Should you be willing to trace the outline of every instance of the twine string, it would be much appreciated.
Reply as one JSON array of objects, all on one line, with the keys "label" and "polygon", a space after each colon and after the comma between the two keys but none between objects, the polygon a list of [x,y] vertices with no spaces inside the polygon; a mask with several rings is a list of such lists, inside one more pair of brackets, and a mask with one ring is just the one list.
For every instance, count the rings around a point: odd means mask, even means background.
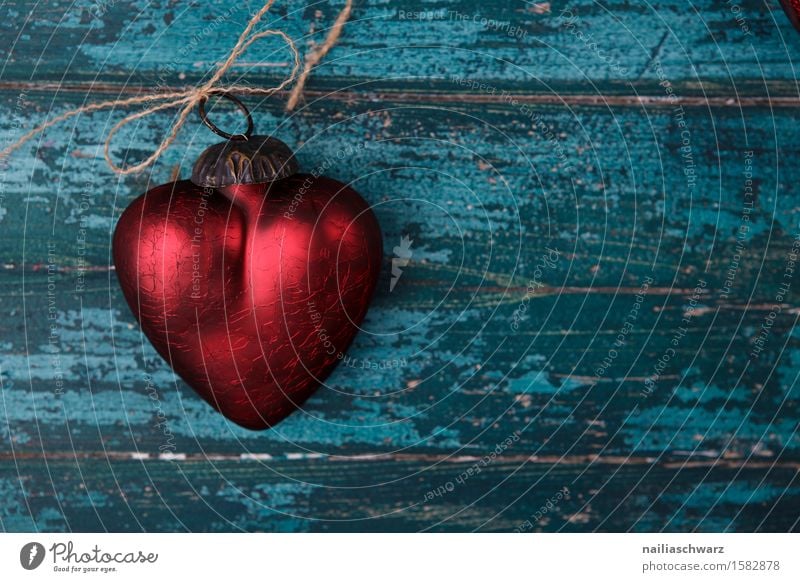
[{"label": "twine string", "polygon": [[341,34],[344,24],[349,20],[352,10],[352,0],[347,0],[345,6],[338,16],[330,30],[323,44],[314,50],[306,54],[304,67],[297,83],[290,94],[286,107],[286,111],[292,111],[295,107],[301,98],[303,89],[312,69],[319,63],[337,42]]},{"label": "twine string", "polygon": [[[78,115],[119,107],[156,103],[142,110],[128,115],[114,125],[107,134],[104,146],[104,157],[110,168],[117,174],[124,175],[135,173],[153,164],[160,155],[172,144],[194,108],[201,100],[208,99],[212,94],[229,93],[270,96],[284,89],[297,78],[297,82],[290,95],[285,110],[292,111],[300,98],[310,72],[337,42],[344,24],[349,18],[352,8],[352,0],[346,0],[345,6],[337,18],[323,44],[306,56],[303,72],[297,77],[301,66],[299,53],[293,40],[284,32],[277,30],[269,30],[252,33],[254,29],[276,1],[268,0],[252,17],[225,60],[208,80],[201,85],[178,91],[145,95],[94,103],[67,111],[33,128],[0,152],[0,160],[5,158],[33,138],[51,127]],[[218,85],[222,78],[252,44],[268,36],[278,36],[285,44],[293,58],[293,69],[282,82],[272,87],[256,87],[239,84]],[[182,107],[170,130],[153,153],[137,164],[123,167],[116,164],[111,157],[111,142],[120,129],[133,122],[163,110],[175,107]]]}]

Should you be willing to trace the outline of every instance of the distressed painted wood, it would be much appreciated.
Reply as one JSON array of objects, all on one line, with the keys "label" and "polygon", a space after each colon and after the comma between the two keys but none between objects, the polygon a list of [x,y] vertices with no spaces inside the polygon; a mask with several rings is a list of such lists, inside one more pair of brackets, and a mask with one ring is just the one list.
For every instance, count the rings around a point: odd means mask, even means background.
[{"label": "distressed painted wood", "polygon": [[[491,262],[492,270],[511,278],[518,258],[534,263],[550,240],[581,258],[579,266],[573,262],[569,283],[608,286],[620,281],[620,267],[625,267],[631,283],[652,270],[662,282],[677,273],[676,285],[694,284],[696,272],[676,269],[680,257],[670,251],[681,247],[694,267],[706,260],[717,262],[708,277],[721,277],[744,212],[744,172],[752,165],[755,208],[748,237],[783,248],[790,246],[799,212],[791,194],[799,172],[794,164],[775,165],[800,153],[800,128],[795,107],[685,106],[680,113],[661,102],[648,105],[580,106],[437,103],[435,98],[425,102],[356,102],[343,111],[340,101],[318,101],[300,115],[285,120],[275,105],[267,104],[255,115],[257,126],[292,145],[306,171],[326,165],[328,175],[351,182],[375,204],[391,247],[409,227],[422,237],[424,229],[437,236],[435,252],[464,258],[473,269]],[[177,165],[185,178],[198,154],[217,139],[200,124],[189,127],[150,173],[119,179],[106,168],[102,155],[103,128],[119,117],[95,114],[54,129],[13,156],[4,170],[4,220],[17,227],[6,233],[0,256],[11,268],[35,268],[47,262],[48,242],[55,242],[59,267],[108,268],[110,233],[117,215],[133,198],[154,185],[168,181]],[[28,92],[23,95],[25,119],[21,128],[16,114],[0,123],[3,141],[10,140],[46,117],[83,101],[86,95]],[[172,117],[158,114],[122,135],[113,152],[120,163],[127,150],[132,162],[141,159],[162,136]],[[15,109],[19,93],[0,93],[4,107]],[[624,254],[607,257],[610,248],[626,247]],[[676,119],[679,113],[687,126],[684,137]],[[491,253],[493,245],[505,245],[503,253]],[[747,285],[747,278],[737,277],[733,285]],[[428,223],[413,226],[412,216]]]},{"label": "distressed painted wood", "polygon": [[[385,235],[386,267],[366,328],[330,381],[302,410],[270,432],[254,433],[228,424],[175,377],[142,336],[116,285],[109,259],[110,234],[119,213],[135,196],[179,171],[186,177],[197,154],[214,140],[208,131],[191,123],[150,174],[117,179],[103,166],[102,134],[119,115],[88,115],[54,129],[0,166],[0,530],[348,531],[352,530],[781,531],[798,529],[798,295],[793,253],[797,251],[800,130],[790,55],[798,40],[783,17],[759,2],[741,2],[754,35],[744,35],[725,2],[660,2],[657,17],[639,4],[574,2],[566,5],[619,62],[599,59],[558,16],[564,6],[529,3],[406,2],[403,11],[427,11],[422,20],[400,17],[398,2],[361,2],[343,40],[314,77],[305,110],[287,119],[276,101],[259,105],[255,123],[294,146],[302,164],[354,185],[374,205]],[[201,38],[207,61],[185,47],[221,7],[213,3],[152,5],[122,0],[106,3],[36,6],[36,21],[27,18],[32,2],[0,7],[2,38],[19,37],[0,77],[0,142],[5,143],[49,116],[85,102],[192,81],[222,54],[247,15],[236,13]],[[162,113],[123,133],[113,153],[135,161],[154,148],[171,117]],[[331,7],[292,2],[280,16],[296,36],[330,21]],[[275,79],[282,58],[266,47],[255,53],[246,78],[263,84]],[[414,255],[390,293],[391,250],[405,236],[413,238]],[[492,16],[499,24],[471,24],[448,13]],[[526,32],[518,39],[491,28],[505,22]],[[660,84],[658,62],[676,100]],[[491,87],[474,87],[457,79],[479,79]],[[521,100],[514,104],[499,92],[504,88]]]},{"label": "distressed painted wood", "polygon": [[[573,93],[603,85],[603,91],[630,91],[630,85],[652,88],[660,81],[659,70],[673,83],[694,92],[765,93],[765,80],[776,85],[769,92],[798,96],[794,73],[799,40],[776,0],[739,0],[736,12],[723,0],[664,0],[649,4],[619,0],[582,0],[542,2],[516,0],[490,3],[473,0],[403,1],[361,0],[337,48],[314,75],[311,88],[431,90],[431,84],[449,92],[448,79],[454,73],[518,91]],[[204,75],[228,50],[259,2],[159,2],[144,0],[79,0],[68,3],[27,0],[5,3],[0,10],[0,30],[8,41],[0,49],[3,81],[115,81],[130,85],[179,85]],[[272,23],[304,43],[318,42],[342,3],[286,1],[276,3]],[[287,55],[279,44],[254,47],[238,71],[253,83],[271,83],[286,71]]]}]

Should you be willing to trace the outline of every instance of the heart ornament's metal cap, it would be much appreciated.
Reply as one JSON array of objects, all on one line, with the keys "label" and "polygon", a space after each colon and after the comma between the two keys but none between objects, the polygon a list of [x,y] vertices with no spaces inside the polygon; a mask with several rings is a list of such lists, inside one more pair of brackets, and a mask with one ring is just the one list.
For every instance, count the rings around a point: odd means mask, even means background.
[{"label": "heart ornament's metal cap", "polygon": [[191,182],[200,187],[220,188],[233,185],[267,183],[286,178],[298,172],[299,167],[292,150],[283,142],[273,137],[261,136],[252,136],[245,140],[231,140],[214,145],[206,149],[195,162],[192,173]]}]

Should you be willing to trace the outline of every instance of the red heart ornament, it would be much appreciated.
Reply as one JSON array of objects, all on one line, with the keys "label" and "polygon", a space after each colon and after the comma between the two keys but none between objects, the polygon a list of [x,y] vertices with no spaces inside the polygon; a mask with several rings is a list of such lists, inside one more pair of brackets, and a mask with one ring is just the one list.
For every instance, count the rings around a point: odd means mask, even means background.
[{"label": "red heart ornament", "polygon": [[314,392],[342,358],[364,318],[378,278],[382,256],[382,237],[376,217],[358,193],[345,185],[328,178],[295,173],[296,164],[289,148],[274,138],[251,137],[248,142],[228,142],[211,147],[197,160],[191,181],[179,181],[154,188],[132,202],[119,219],[113,239],[114,264],[124,296],[155,349],[192,388],[227,418],[249,429],[265,429],[284,419]]}]

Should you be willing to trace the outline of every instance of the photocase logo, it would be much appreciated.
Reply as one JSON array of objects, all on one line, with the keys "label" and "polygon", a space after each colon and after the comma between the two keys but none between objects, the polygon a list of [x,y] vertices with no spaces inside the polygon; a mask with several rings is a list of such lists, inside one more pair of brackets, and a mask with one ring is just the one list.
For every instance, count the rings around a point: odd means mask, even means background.
[{"label": "photocase logo", "polygon": [[403,272],[402,269],[407,266],[413,254],[411,247],[414,241],[408,236],[403,236],[400,241],[400,245],[393,247],[394,256],[392,259],[392,265],[390,285],[390,292],[392,292]]},{"label": "photocase logo", "polygon": [[20,562],[23,568],[27,570],[33,570],[40,566],[45,557],[45,549],[42,544],[35,542],[30,542],[23,546],[20,552]]}]

